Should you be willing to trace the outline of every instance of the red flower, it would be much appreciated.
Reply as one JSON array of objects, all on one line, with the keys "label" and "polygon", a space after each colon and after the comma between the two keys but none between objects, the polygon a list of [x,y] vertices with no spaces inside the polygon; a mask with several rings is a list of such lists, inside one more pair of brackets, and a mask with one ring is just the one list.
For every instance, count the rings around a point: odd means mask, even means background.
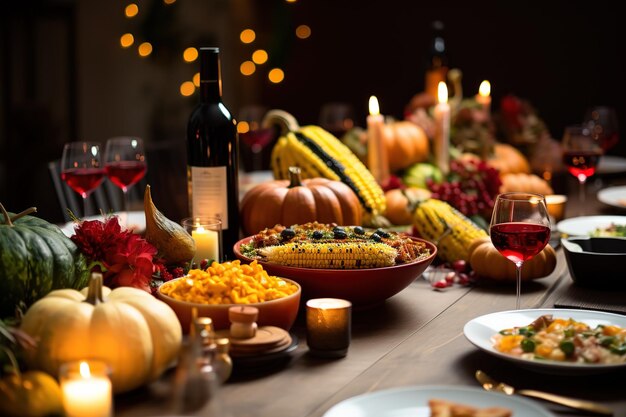
[{"label": "red flower", "polygon": [[91,270],[101,270],[104,274],[104,281],[107,286],[114,288],[120,286],[131,286],[150,292],[150,283],[159,263],[155,258],[157,250],[153,245],[138,235],[126,230],[122,230],[117,217],[111,216],[103,222],[98,220],[94,221],[83,221],[75,229],[75,234],[71,238],[85,256],[94,264]]}]

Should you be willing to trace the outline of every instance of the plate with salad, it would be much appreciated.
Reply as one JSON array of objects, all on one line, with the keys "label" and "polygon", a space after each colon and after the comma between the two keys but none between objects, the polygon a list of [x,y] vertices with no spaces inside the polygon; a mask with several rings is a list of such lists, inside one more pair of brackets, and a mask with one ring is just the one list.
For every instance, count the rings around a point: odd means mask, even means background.
[{"label": "plate with salad", "polygon": [[626,237],[626,216],[598,215],[600,216],[585,216],[566,219],[557,223],[556,227],[559,233],[570,236],[594,236],[617,237]]}]

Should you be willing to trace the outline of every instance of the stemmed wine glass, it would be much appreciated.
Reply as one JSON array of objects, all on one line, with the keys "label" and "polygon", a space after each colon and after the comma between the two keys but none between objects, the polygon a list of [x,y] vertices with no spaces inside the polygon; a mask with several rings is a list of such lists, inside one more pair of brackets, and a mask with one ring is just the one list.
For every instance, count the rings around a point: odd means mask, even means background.
[{"label": "stemmed wine glass", "polygon": [[590,129],[584,125],[574,125],[565,127],[562,143],[563,151],[563,161],[572,175],[578,179],[579,183],[579,199],[581,207],[584,207],[585,197],[585,184],[588,178],[594,175],[600,158],[603,153],[599,138],[591,134]]},{"label": "stemmed wine glass", "polygon": [[531,259],[543,250],[550,238],[550,221],[544,196],[539,194],[516,192],[499,194],[495,202],[490,225],[490,237],[494,246],[501,254],[514,263],[516,270],[516,309],[520,309],[522,267],[524,262]]},{"label": "stemmed wine glass", "polygon": [[101,165],[101,159],[100,144],[95,142],[71,142],[64,145],[61,162],[61,178],[65,182],[75,191],[81,195],[83,202],[83,216],[87,216],[87,199],[90,193],[98,187],[102,182],[104,178],[105,172]]},{"label": "stemmed wine glass", "polygon": [[274,130],[270,127],[262,127],[263,118],[266,113],[266,109],[261,106],[252,105],[243,107],[239,113],[237,129],[241,140],[242,150],[243,164],[247,171],[255,171],[264,170],[265,150],[271,143],[274,138]]},{"label": "stemmed wine glass", "polygon": [[146,157],[142,139],[135,137],[115,137],[107,140],[105,147],[105,168],[106,174],[113,184],[122,189],[124,204],[123,208],[125,215],[125,225],[128,226],[129,204],[128,191],[130,187],[138,182],[145,176],[147,169]]}]

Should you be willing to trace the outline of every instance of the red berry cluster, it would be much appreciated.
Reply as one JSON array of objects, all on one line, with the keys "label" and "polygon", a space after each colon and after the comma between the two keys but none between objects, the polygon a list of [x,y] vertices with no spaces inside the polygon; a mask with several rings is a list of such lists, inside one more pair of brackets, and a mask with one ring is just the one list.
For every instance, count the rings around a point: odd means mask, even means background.
[{"label": "red berry cluster", "polygon": [[455,284],[466,286],[471,284],[474,280],[474,273],[470,269],[466,261],[462,260],[458,260],[451,263],[443,263],[433,268],[428,275],[428,279],[432,287],[436,289],[442,289],[453,286]]},{"label": "red berry cluster", "polygon": [[484,161],[470,160],[452,160],[450,164],[450,173],[447,181],[440,183],[428,180],[427,185],[432,194],[432,198],[436,198],[447,202],[466,216],[480,215],[486,218],[490,217],[501,183],[499,172]]}]

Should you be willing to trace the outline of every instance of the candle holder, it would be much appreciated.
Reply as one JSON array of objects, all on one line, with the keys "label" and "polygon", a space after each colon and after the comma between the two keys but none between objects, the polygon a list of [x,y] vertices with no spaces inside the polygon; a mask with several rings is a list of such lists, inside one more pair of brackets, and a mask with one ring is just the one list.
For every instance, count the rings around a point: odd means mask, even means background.
[{"label": "candle holder", "polygon": [[194,257],[195,261],[199,264],[204,259],[221,262],[223,258],[222,237],[222,221],[217,217],[195,217],[191,218],[186,218],[181,221],[181,225],[192,237],[196,246],[196,253]]},{"label": "candle holder", "polygon": [[110,368],[106,363],[96,360],[81,360],[63,363],[59,369],[59,380],[66,417],[113,417],[112,385],[110,378]]},{"label": "candle holder", "polygon": [[307,342],[310,354],[320,357],[333,358],[346,357],[351,338],[351,310],[352,304],[347,300],[331,298],[309,299],[306,304],[306,312]]}]

